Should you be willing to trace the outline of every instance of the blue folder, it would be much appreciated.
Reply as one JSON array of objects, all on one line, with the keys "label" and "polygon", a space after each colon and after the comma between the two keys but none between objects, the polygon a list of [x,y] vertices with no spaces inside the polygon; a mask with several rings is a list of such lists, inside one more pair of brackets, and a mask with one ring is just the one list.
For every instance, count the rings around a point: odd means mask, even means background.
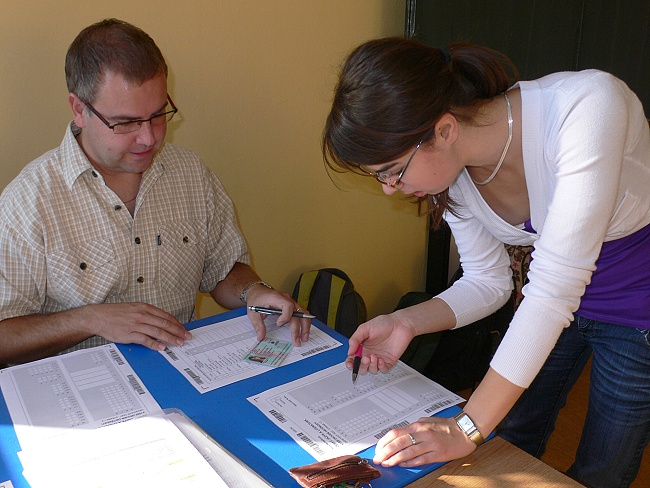
[{"label": "blue folder", "polygon": [[[314,325],[342,342],[343,346],[294,363],[272,369],[262,374],[201,394],[159,353],[138,345],[119,345],[118,347],[162,408],[176,408],[182,411],[208,434],[275,487],[299,487],[288,472],[289,468],[315,462],[314,458],[256,408],[247,398],[271,388],[297,379],[344,361],[347,355],[347,339],[315,319]],[[6,405],[3,400],[0,404],[0,482],[10,479],[16,488],[29,488],[22,475],[22,468],[15,452],[20,450]],[[432,464],[420,469],[392,468],[375,467],[381,471],[381,477],[371,482],[374,488],[402,487],[442,465]],[[218,322],[246,314],[243,308],[186,324],[191,329]],[[461,410],[455,405],[437,414],[446,417],[453,416]],[[373,446],[358,454],[362,457],[372,459],[375,450]]]}]

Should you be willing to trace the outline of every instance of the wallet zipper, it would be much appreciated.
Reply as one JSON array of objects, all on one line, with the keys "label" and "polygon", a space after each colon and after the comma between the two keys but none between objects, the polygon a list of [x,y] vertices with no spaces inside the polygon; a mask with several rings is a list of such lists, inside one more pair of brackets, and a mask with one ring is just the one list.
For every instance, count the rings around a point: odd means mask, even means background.
[{"label": "wallet zipper", "polygon": [[[306,479],[310,480],[329,472],[334,471],[347,466],[352,466],[359,465],[368,464],[368,459],[362,459],[359,461],[352,461],[339,463],[330,467],[326,468],[307,476]],[[318,488],[327,486],[323,484],[321,484]]]}]

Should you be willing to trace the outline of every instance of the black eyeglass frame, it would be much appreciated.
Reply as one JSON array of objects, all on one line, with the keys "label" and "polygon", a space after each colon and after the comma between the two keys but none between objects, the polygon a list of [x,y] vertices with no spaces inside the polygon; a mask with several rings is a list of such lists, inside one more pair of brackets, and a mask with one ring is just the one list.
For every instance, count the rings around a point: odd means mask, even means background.
[{"label": "black eyeglass frame", "polygon": [[413,151],[409,157],[406,164],[401,170],[398,175],[397,179],[393,182],[388,181],[397,173],[379,172],[369,171],[360,165],[359,169],[369,176],[373,177],[379,182],[392,188],[396,188],[401,182],[402,178],[415,155],[424,141],[424,137],[415,147]]},{"label": "black eyeglass frame", "polygon": [[[178,111],[178,110],[168,93],[167,96],[167,100],[172,108],[171,110],[153,115],[147,119],[139,119],[116,123],[112,124],[103,116],[88,102],[80,98],[78,99],[110,129],[117,134],[124,134],[136,132],[141,128],[143,123],[148,122],[152,125],[156,126],[159,125],[163,125],[163,123],[158,124],[154,124],[153,121],[161,117],[165,117],[164,123],[171,121],[174,116]],[[120,127],[128,128],[131,124],[135,124],[133,130],[116,131],[115,128]]]}]

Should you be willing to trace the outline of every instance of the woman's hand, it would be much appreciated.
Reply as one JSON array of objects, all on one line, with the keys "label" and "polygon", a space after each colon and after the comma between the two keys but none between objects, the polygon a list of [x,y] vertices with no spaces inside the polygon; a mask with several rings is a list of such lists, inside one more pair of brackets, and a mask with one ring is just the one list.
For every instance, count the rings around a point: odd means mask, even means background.
[{"label": "woman's hand", "polygon": [[379,316],[359,326],[349,341],[349,349],[346,364],[350,370],[353,366],[354,355],[359,344],[363,344],[363,355],[359,371],[360,375],[369,372],[373,374],[379,372],[386,373],[396,364],[414,337],[418,335],[452,328],[456,323],[455,315],[449,306],[441,299],[435,297],[430,300],[410,307],[398,310],[390,314]]},{"label": "woman's hand", "polygon": [[364,374],[368,372],[375,374],[379,372],[386,373],[395,365],[414,337],[415,333],[406,322],[401,320],[399,311],[388,315],[382,315],[360,325],[350,338],[348,356],[346,364],[350,370],[353,366],[354,355],[359,344],[363,343],[363,354],[360,367],[359,374]]},{"label": "woman's hand", "polygon": [[424,417],[409,425],[391,430],[377,443],[373,463],[388,467],[398,466],[403,467],[414,467],[437,462],[445,462],[467,456],[475,450],[476,446],[458,426],[453,418],[431,417]]},{"label": "woman's hand", "polygon": [[[476,446],[458,426],[454,418],[424,417],[409,425],[393,429],[384,436],[377,444],[373,461],[387,467],[393,466],[412,467],[437,462],[445,462],[463,457],[473,452]],[[485,438],[493,431],[512,407],[525,389],[510,382],[490,368],[481,382],[463,408]]]}]

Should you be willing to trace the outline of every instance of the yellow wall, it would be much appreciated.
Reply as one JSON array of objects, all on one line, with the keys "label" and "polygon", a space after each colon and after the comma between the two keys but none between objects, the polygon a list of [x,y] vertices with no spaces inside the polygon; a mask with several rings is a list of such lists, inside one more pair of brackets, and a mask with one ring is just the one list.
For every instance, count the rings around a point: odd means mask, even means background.
[{"label": "yellow wall", "polygon": [[[181,114],[170,126],[168,140],[194,150],[219,176],[233,200],[258,273],[277,288],[289,293],[302,270],[324,267],[339,267],[347,272],[366,301],[370,316],[391,311],[404,292],[423,289],[426,239],[426,220],[417,217],[415,207],[398,196],[385,197],[376,182],[349,175],[335,177],[340,189],[331,182],[321,160],[319,141],[340,62],[353,47],[369,38],[403,33],[405,0],[166,0],[144,1],[0,0],[0,146],[3,160],[0,166],[0,188],[4,188],[26,163],[59,144],[71,117],[64,77],[64,58],[68,45],[82,28],[105,17],[122,18],[146,30],[159,45],[170,67],[169,90]],[[199,316],[205,316],[220,311],[209,297],[199,297]]]}]

